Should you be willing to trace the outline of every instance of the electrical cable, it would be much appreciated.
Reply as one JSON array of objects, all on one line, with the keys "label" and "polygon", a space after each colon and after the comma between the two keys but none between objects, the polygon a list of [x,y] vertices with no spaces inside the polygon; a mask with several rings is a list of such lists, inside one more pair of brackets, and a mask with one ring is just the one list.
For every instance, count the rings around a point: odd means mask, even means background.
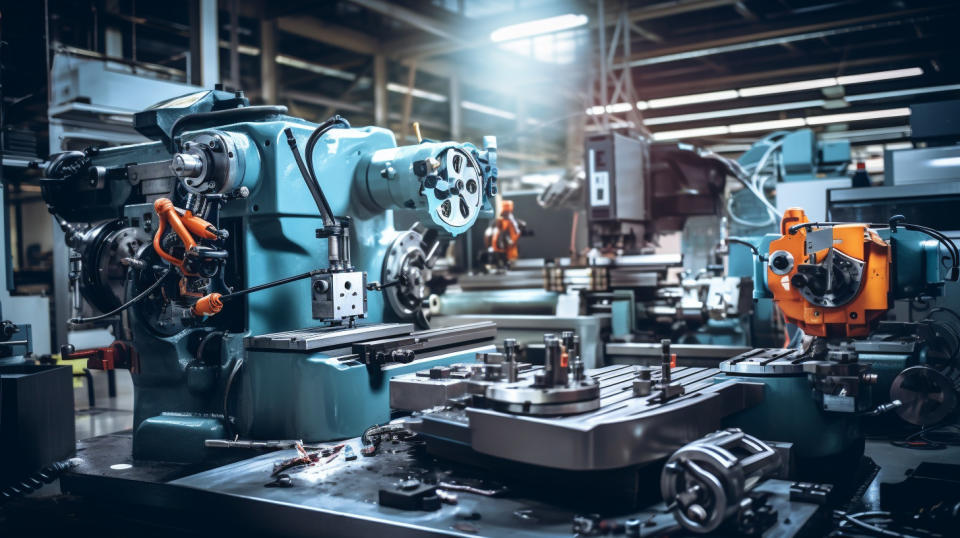
[{"label": "electrical cable", "polygon": [[311,134],[307,141],[305,148],[306,164],[313,180],[318,181],[313,159],[313,155],[316,145],[322,136],[331,130],[336,127],[347,129],[351,127],[349,122],[340,115],[334,115],[319,125]]},{"label": "electrical cable", "polygon": [[81,317],[69,319],[68,323],[73,324],[80,324],[98,321],[117,314],[143,299],[156,289],[171,273],[173,269],[169,268],[158,278],[159,279],[135,297],[111,311],[101,315],[85,318]]},{"label": "electrical cable", "polygon": [[234,437],[233,432],[233,425],[229,417],[229,398],[235,378],[244,364],[244,359],[241,357],[236,359],[227,380],[224,388],[223,407],[222,407],[224,427],[228,438]]},{"label": "electrical cable", "polygon": [[334,219],[331,208],[318,182],[308,167],[304,162],[297,145],[296,139],[291,129],[289,127],[284,130],[289,146],[302,177],[310,193],[314,200],[323,221],[324,227],[332,227],[336,226],[336,219]]},{"label": "electrical cable", "polygon": [[[896,222],[895,224],[887,223],[878,224],[874,223],[865,224],[865,226],[875,229],[885,229],[895,227],[903,227],[904,229],[921,232],[939,241],[950,253],[952,258],[951,273],[947,280],[956,281],[960,278],[960,249],[947,237],[937,230],[924,226],[902,222]],[[828,222],[808,222],[792,225],[787,232],[794,234],[802,228],[824,227],[844,225],[851,223]]]},{"label": "electrical cable", "polygon": [[265,289],[308,278],[324,272],[324,270],[315,270],[297,275],[284,278],[270,282],[231,292],[220,296],[221,301],[230,299]]},{"label": "electrical cable", "polygon": [[875,525],[860,520],[860,518],[867,517],[873,517],[884,516],[889,518],[892,515],[888,512],[880,511],[872,511],[868,512],[862,512],[853,514],[839,513],[843,520],[861,529],[872,533],[895,538],[918,538],[918,537],[885,529]]},{"label": "electrical cable", "polygon": [[761,260],[765,257],[760,253],[757,247],[748,241],[736,238],[730,237],[726,238],[727,243],[732,243],[742,245],[747,247],[751,250],[753,254]]}]

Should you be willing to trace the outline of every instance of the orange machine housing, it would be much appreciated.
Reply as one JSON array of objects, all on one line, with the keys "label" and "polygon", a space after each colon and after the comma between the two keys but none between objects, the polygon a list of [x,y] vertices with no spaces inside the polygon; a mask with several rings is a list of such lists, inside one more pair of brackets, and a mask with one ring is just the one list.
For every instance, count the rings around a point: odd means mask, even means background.
[{"label": "orange machine housing", "polygon": [[793,225],[810,222],[801,208],[791,208],[784,213],[780,226],[781,237],[770,243],[770,254],[780,250],[790,252],[795,261],[793,268],[786,275],[777,275],[767,266],[768,287],[773,295],[775,304],[779,307],[788,322],[797,325],[808,335],[824,337],[866,337],[873,323],[889,309],[890,271],[890,246],[865,224],[844,224],[833,227],[833,248],[849,256],[865,262],[861,287],[853,299],[842,306],[825,307],[809,303],[789,281],[797,271],[796,266],[802,263],[819,263],[830,250],[824,249],[806,256],[805,251],[807,228],[800,228],[793,235],[788,232]]},{"label": "orange machine housing", "polygon": [[513,262],[519,258],[518,241],[521,235],[520,227],[513,215],[514,205],[512,200],[503,200],[501,204],[501,212],[500,216],[496,218],[487,235],[487,247],[493,252],[499,253],[503,254],[508,262]]}]

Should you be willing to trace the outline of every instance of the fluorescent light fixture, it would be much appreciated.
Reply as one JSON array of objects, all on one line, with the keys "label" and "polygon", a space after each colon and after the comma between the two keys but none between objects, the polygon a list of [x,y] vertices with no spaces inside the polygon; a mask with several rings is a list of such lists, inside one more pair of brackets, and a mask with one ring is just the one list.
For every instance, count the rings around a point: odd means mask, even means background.
[{"label": "fluorescent light fixture", "polygon": [[804,118],[792,118],[788,119],[776,120],[736,124],[728,126],[730,133],[740,133],[758,131],[785,129],[800,127],[804,127],[805,123]]},{"label": "fluorescent light fixture", "polygon": [[712,127],[706,127],[682,130],[668,131],[653,133],[654,140],[671,140],[676,139],[729,134],[729,129],[725,126],[714,126]]},{"label": "fluorescent light fixture", "polygon": [[919,67],[884,71],[854,75],[837,76],[837,82],[841,85],[853,84],[909,77],[923,75],[923,69]]},{"label": "fluorescent light fixture", "polygon": [[436,102],[445,102],[449,99],[444,95],[415,88],[411,89],[404,85],[390,82],[386,84],[386,89],[392,92],[404,94],[409,94],[416,97]]},{"label": "fluorescent light fixture", "polygon": [[740,97],[748,97],[798,91],[823,88],[837,85],[836,77],[826,78],[769,85],[744,88],[738,91]]},{"label": "fluorescent light fixture", "polygon": [[902,108],[888,109],[871,111],[839,114],[816,116],[806,117],[806,125],[810,126],[834,123],[841,123],[855,121],[889,118],[906,116],[910,116],[910,110],[907,106]]},{"label": "fluorescent light fixture", "polygon": [[494,42],[501,42],[562,31],[582,26],[588,23],[588,16],[581,14],[566,14],[502,27],[493,31],[490,35],[490,39]]},{"label": "fluorescent light fixture", "polygon": [[645,110],[649,109],[649,105],[647,101],[638,101],[635,105],[638,110]]},{"label": "fluorescent light fixture", "polygon": [[462,108],[510,120],[516,119],[516,114],[500,109],[468,101],[462,101],[461,104]]},{"label": "fluorescent light fixture", "polygon": [[665,98],[653,99],[647,101],[649,107],[653,109],[716,101],[722,100],[735,99],[739,96],[737,90],[718,91]]},{"label": "fluorescent light fixture", "polygon": [[618,103],[606,106],[607,113],[620,113],[627,112],[633,110],[634,106],[632,103]]},{"label": "fluorescent light fixture", "polygon": [[819,107],[824,104],[824,100],[820,99],[818,100],[801,101],[789,103],[721,110],[706,112],[648,118],[644,118],[644,123],[649,126],[706,120],[727,117],[743,116],[762,113],[807,108]]},{"label": "fluorescent light fixture", "polygon": [[357,78],[355,74],[310,62],[282,54],[278,54],[275,59],[278,64],[284,65],[335,78],[352,81]]},{"label": "fluorescent light fixture", "polygon": [[[816,116],[736,124],[725,126],[714,126],[653,133],[653,139],[658,140],[668,140],[758,131],[764,131],[836,123],[899,117],[910,115],[910,108],[900,108],[851,113]],[[904,128],[898,126],[898,131]]]},{"label": "fluorescent light fixture", "polygon": [[621,113],[633,110],[634,106],[635,105],[625,102],[607,105],[604,107],[599,105],[593,106],[586,110],[586,114],[591,115],[598,115],[603,113],[605,108],[606,113]]}]

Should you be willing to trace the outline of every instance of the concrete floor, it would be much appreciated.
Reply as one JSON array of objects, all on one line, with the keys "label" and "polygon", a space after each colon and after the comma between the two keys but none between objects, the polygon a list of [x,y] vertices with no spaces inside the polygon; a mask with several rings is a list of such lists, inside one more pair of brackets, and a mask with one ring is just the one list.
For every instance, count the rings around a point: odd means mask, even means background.
[{"label": "concrete floor", "polygon": [[77,440],[115,432],[131,428],[133,421],[133,386],[129,371],[125,370],[116,370],[117,397],[113,398],[108,396],[108,384],[106,371],[92,371],[95,394],[95,405],[92,409],[88,404],[87,378],[78,378],[74,388],[76,435]]}]

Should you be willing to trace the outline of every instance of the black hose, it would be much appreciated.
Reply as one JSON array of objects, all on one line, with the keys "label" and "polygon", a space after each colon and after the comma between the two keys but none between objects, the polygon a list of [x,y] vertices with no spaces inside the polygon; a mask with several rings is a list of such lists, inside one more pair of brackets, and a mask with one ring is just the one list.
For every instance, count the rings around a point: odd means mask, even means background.
[{"label": "black hose", "polygon": [[203,359],[203,354],[208,343],[216,336],[225,337],[228,331],[213,331],[206,334],[200,341],[197,348],[196,353],[196,359],[201,362],[205,362]]},{"label": "black hose", "polygon": [[235,291],[228,294],[221,295],[220,300],[227,300],[258,291],[311,277],[315,275],[324,272],[323,270],[316,270],[281,279],[241,290]]},{"label": "black hose", "polygon": [[190,123],[211,121],[220,123],[231,120],[248,120],[255,117],[273,116],[286,114],[288,110],[286,106],[270,105],[261,105],[215,111],[201,112],[182,116],[175,121],[171,127],[169,133],[171,146],[169,151],[176,154],[180,146],[178,139],[179,132],[183,130]]},{"label": "black hose", "polygon": [[319,182],[313,162],[313,155],[316,145],[324,134],[336,127],[343,128],[350,128],[350,123],[344,118],[338,115],[334,115],[322,123],[313,131],[308,139],[305,147],[306,163],[311,176],[315,182]]},{"label": "black hose", "polygon": [[762,256],[757,247],[751,243],[747,241],[736,238],[731,238],[729,237],[725,240],[729,243],[737,244],[745,246],[749,248],[755,256],[762,259]]},{"label": "black hose", "polygon": [[224,428],[227,434],[228,439],[234,438],[234,433],[233,424],[230,419],[229,412],[229,398],[233,384],[237,375],[241,369],[244,363],[243,357],[236,359],[226,382],[224,390],[223,405],[222,409],[223,413]]},{"label": "black hose", "polygon": [[[951,240],[941,232],[932,228],[919,225],[901,222],[896,222],[895,224],[889,223],[878,224],[874,223],[864,225],[870,228],[880,229],[898,226],[906,229],[923,233],[937,240],[945,246],[950,253],[952,258],[951,271],[947,279],[952,281],[956,281],[960,280],[960,248]],[[791,226],[788,230],[790,234],[795,234],[799,229],[804,228],[836,226],[850,223],[828,222],[808,222]]]},{"label": "black hose", "polygon": [[70,319],[67,323],[74,324],[79,324],[102,320],[117,314],[143,299],[158,287],[173,270],[168,268],[158,279],[146,289],[135,297],[111,311],[100,315],[87,318],[80,317]]},{"label": "black hose", "polygon": [[71,458],[66,460],[55,462],[35,472],[23,479],[7,486],[0,490],[0,505],[15,498],[21,497],[39,489],[45,484],[51,483],[58,478],[61,474],[70,469],[79,465],[82,460],[75,458]]},{"label": "black hose", "polygon": [[283,130],[287,137],[287,141],[303,179],[316,204],[325,227],[333,227],[337,224],[332,214],[332,210],[318,182],[305,164],[297,146],[296,139],[290,127]]}]

